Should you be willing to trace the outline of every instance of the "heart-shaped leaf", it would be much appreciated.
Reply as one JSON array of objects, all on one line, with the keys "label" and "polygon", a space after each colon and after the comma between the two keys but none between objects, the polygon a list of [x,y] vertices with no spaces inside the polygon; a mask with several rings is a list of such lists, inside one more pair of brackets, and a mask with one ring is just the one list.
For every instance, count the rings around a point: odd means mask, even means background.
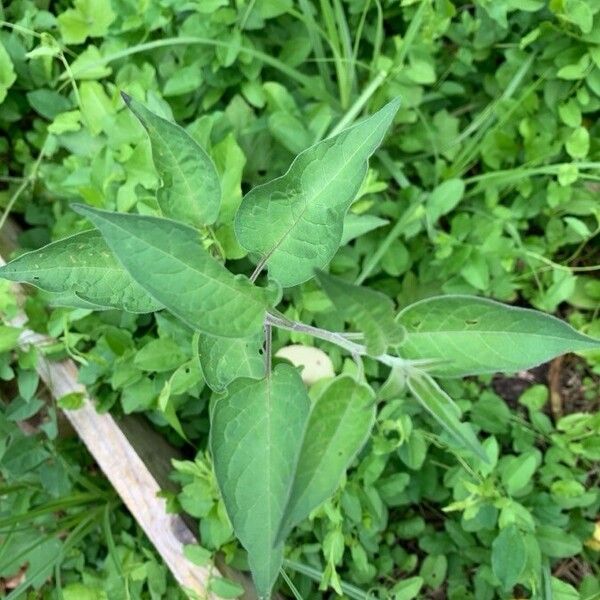
[{"label": "heart-shaped leaf", "polygon": [[287,499],[310,406],[310,402],[298,372],[289,365],[278,365],[270,376],[262,380],[238,379],[230,385],[225,396],[217,400],[212,414],[210,442],[215,472],[227,511],[236,535],[246,550],[255,585],[260,598],[268,598],[283,561],[283,543],[275,540]]},{"label": "heart-shaped leaf", "polygon": [[244,198],[235,219],[235,230],[239,242],[248,251],[259,255],[261,265],[267,265],[270,277],[276,280],[284,287],[293,286],[312,278],[314,269],[326,266],[338,249],[342,236],[345,215],[356,195],[367,171],[368,159],[379,146],[399,107],[399,100],[394,100],[370,117],[333,137],[320,142],[299,154],[283,176],[251,190]]},{"label": "heart-shaped leaf", "polygon": [[100,231],[108,245],[131,276],[154,298],[172,313],[194,329],[204,333],[226,337],[244,337],[261,332],[267,305],[267,292],[254,286],[245,277],[235,276],[205,250],[199,234],[195,229],[168,219],[104,211],[81,205],[75,205],[73,209],[89,218]]}]

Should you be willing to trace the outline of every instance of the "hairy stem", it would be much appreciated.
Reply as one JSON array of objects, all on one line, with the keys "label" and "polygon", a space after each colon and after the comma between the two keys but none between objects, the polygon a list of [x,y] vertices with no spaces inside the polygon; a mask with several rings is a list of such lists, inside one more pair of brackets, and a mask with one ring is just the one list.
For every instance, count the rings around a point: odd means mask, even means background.
[{"label": "hairy stem", "polygon": [[[304,333],[316,338],[329,342],[338,346],[350,353],[353,357],[370,356],[367,351],[366,346],[352,341],[344,333],[333,332],[295,321],[290,320],[280,314],[276,314],[269,312],[266,317],[265,323],[284,330]],[[383,354],[370,357],[391,368],[401,369],[407,372],[411,372],[417,367],[424,367],[432,363],[428,360],[409,360],[387,354]]]}]

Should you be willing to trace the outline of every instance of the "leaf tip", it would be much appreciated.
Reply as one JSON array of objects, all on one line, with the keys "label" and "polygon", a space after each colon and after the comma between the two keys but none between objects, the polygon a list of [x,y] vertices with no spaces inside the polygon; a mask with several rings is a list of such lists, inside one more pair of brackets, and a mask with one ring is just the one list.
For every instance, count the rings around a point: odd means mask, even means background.
[{"label": "leaf tip", "polygon": [[130,95],[123,91],[120,91],[120,94],[123,100],[128,107],[130,107],[130,106],[132,99]]},{"label": "leaf tip", "polygon": [[82,215],[87,216],[91,213],[94,212],[94,209],[84,204],[80,203],[72,203],[71,207],[75,212]]}]

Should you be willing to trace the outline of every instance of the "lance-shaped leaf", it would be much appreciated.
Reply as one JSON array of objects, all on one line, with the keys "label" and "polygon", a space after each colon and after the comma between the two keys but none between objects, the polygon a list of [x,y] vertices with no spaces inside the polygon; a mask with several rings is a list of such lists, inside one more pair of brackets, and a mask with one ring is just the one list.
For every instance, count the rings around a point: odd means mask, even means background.
[{"label": "lance-shaped leaf", "polygon": [[413,395],[418,401],[434,418],[459,446],[473,453],[485,462],[489,462],[486,452],[477,439],[469,425],[460,422],[460,410],[454,402],[426,372],[416,372],[407,379],[408,386]]},{"label": "lance-shaped leaf", "polygon": [[75,205],[73,209],[89,218],[100,231],[111,250],[129,273],[148,293],[172,313],[194,329],[204,333],[226,337],[245,337],[256,333],[262,329],[267,303],[267,292],[253,285],[243,276],[235,276],[205,250],[198,232],[192,228],[177,222],[156,217],[117,213],[95,209],[82,205]]},{"label": "lance-shaped leaf", "polygon": [[14,281],[29,283],[47,292],[59,294],[58,301],[69,306],[91,308],[116,308],[135,313],[146,313],[161,309],[162,305],[145,291],[129,274],[115,257],[98,231],[90,230],[57,241],[37,250],[22,255],[0,268],[0,277]]},{"label": "lance-shaped leaf", "polygon": [[154,164],[162,181],[162,187],[158,190],[157,199],[162,212],[166,217],[181,221],[198,228],[214,223],[218,216],[221,199],[220,180],[214,163],[201,146],[181,127],[153,113],[142,104],[122,92],[122,97],[146,130],[150,139]]},{"label": "lance-shaped leaf", "polygon": [[318,143],[298,155],[283,176],[251,190],[244,198],[235,219],[235,229],[238,240],[245,249],[259,256],[260,264],[268,266],[270,277],[276,280],[284,287],[296,285],[311,278],[315,268],[321,268],[328,264],[338,248],[342,237],[344,217],[359,189],[367,170],[369,158],[380,144],[398,109],[399,103],[396,99],[369,118],[331,138]]},{"label": "lance-shaped leaf", "polygon": [[404,336],[404,329],[395,319],[395,308],[391,299],[384,294],[368,288],[356,286],[341,279],[322,272],[317,272],[316,276],[321,286],[336,308],[344,317],[364,333],[367,350],[371,356],[377,356],[383,354],[390,345],[395,346],[401,344]]},{"label": "lance-shaped leaf", "polygon": [[293,483],[279,532],[278,539],[283,541],[294,526],[306,518],[312,511],[333,494],[346,470],[367,440],[374,422],[376,409],[373,389],[356,381],[351,376],[343,375],[331,382],[318,398],[311,411],[304,436]]},{"label": "lance-shaped leaf", "polygon": [[509,306],[490,300],[467,296],[441,296],[420,301],[407,307],[398,314],[397,321],[406,328],[406,337],[401,349],[402,357],[410,359],[439,359],[439,365],[430,369],[435,375],[452,377],[499,372],[514,372],[536,366],[566,352],[582,351],[600,348],[600,341],[581,334],[566,323],[554,317],[537,311]]},{"label": "lance-shaped leaf", "polygon": [[204,335],[200,335],[198,342],[198,356],[205,380],[209,387],[215,391],[223,391],[234,379],[243,378],[259,379],[265,377],[265,362],[261,352],[264,337],[260,334],[249,338],[227,338]]},{"label": "lance-shaped leaf", "polygon": [[278,365],[270,376],[262,380],[238,379],[229,386],[226,396],[217,400],[212,413],[210,442],[216,476],[227,511],[237,537],[248,552],[248,559],[259,597],[268,598],[283,561],[283,544],[275,539],[288,495],[309,410],[310,402],[298,372],[288,365]]}]

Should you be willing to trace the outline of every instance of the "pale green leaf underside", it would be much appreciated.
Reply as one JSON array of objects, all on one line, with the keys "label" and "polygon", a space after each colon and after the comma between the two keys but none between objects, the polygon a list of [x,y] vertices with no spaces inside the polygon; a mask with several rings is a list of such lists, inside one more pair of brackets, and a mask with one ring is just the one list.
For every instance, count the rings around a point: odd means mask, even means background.
[{"label": "pale green leaf underside", "polygon": [[224,389],[234,380],[241,377],[259,379],[265,376],[265,363],[261,351],[264,337],[260,334],[249,338],[227,338],[204,335],[200,336],[198,346],[198,355],[206,383],[215,391],[220,391]]},{"label": "pale green leaf underside", "polygon": [[145,313],[160,310],[163,306],[148,294],[129,274],[115,257],[98,231],[92,230],[74,235],[52,243],[40,249],[21,255],[0,269],[0,277],[14,281],[31,284],[45,291],[57,294],[56,299],[58,303],[69,306],[91,308],[116,308],[135,313]]},{"label": "pale green leaf underside", "polygon": [[451,377],[500,372],[514,372],[536,366],[566,352],[582,351],[600,348],[600,341],[581,334],[566,323],[554,317],[537,311],[509,306],[490,300],[467,296],[443,296],[426,299],[409,306],[399,313],[397,320],[406,328],[406,338],[400,350],[402,357],[409,359],[438,359],[441,363],[430,370],[434,375]]},{"label": "pale green leaf underside", "polygon": [[213,161],[200,145],[181,127],[153,113],[142,104],[134,100],[126,94],[122,94],[125,101],[147,131],[151,144],[154,164],[163,183],[157,194],[157,199],[162,212],[166,217],[181,221],[197,228],[212,224],[217,220],[221,199],[220,179]]},{"label": "pale green leaf underside", "polygon": [[313,277],[314,269],[326,266],[335,253],[341,241],[345,214],[359,190],[367,170],[368,159],[380,144],[398,109],[399,103],[396,99],[369,118],[331,138],[320,142],[299,154],[283,176],[251,190],[244,198],[235,219],[235,230],[239,242],[248,251],[259,255],[261,262],[268,266],[270,277],[277,280],[284,288],[299,284]]},{"label": "pale green leaf underside", "polygon": [[486,462],[488,462],[487,454],[468,425],[460,422],[460,411],[453,401],[427,373],[419,373],[407,379],[409,389],[422,406],[429,412],[458,445],[471,452]]},{"label": "pale green leaf underside", "polygon": [[339,278],[327,274],[323,272],[317,272],[316,277],[324,291],[344,318],[353,323],[364,335],[368,353],[374,357],[383,354],[389,345],[401,345],[404,335],[403,327],[395,321],[394,305],[390,298],[379,292],[368,288],[356,286]]},{"label": "pale green leaf underside", "polygon": [[83,205],[74,205],[75,210],[89,218],[102,234],[108,245],[128,272],[154,298],[172,313],[194,329],[204,333],[226,337],[245,337],[261,331],[267,304],[265,291],[253,286],[245,277],[235,276],[205,250],[199,234],[195,229],[174,221],[155,217],[116,213],[94,209]]},{"label": "pale green leaf underside", "polygon": [[248,552],[249,563],[260,598],[267,598],[279,572],[283,558],[283,543],[276,543],[276,536],[287,498],[310,405],[310,401],[297,371],[288,365],[278,365],[271,376],[262,380],[238,379],[229,386],[226,396],[217,400],[212,415],[210,442],[215,472],[227,511],[237,537]]},{"label": "pale green leaf underside", "polygon": [[88,301],[73,292],[52,292],[41,290],[40,293],[43,300],[51,307],[58,307],[79,308],[97,311],[110,310],[115,307],[102,305]]},{"label": "pale green leaf underside", "polygon": [[304,436],[295,475],[279,533],[279,539],[283,540],[294,526],[307,518],[311,511],[317,507],[334,493],[343,475],[368,438],[375,419],[375,403],[373,389],[356,381],[349,376],[343,375],[331,382],[318,399],[312,408]]}]

